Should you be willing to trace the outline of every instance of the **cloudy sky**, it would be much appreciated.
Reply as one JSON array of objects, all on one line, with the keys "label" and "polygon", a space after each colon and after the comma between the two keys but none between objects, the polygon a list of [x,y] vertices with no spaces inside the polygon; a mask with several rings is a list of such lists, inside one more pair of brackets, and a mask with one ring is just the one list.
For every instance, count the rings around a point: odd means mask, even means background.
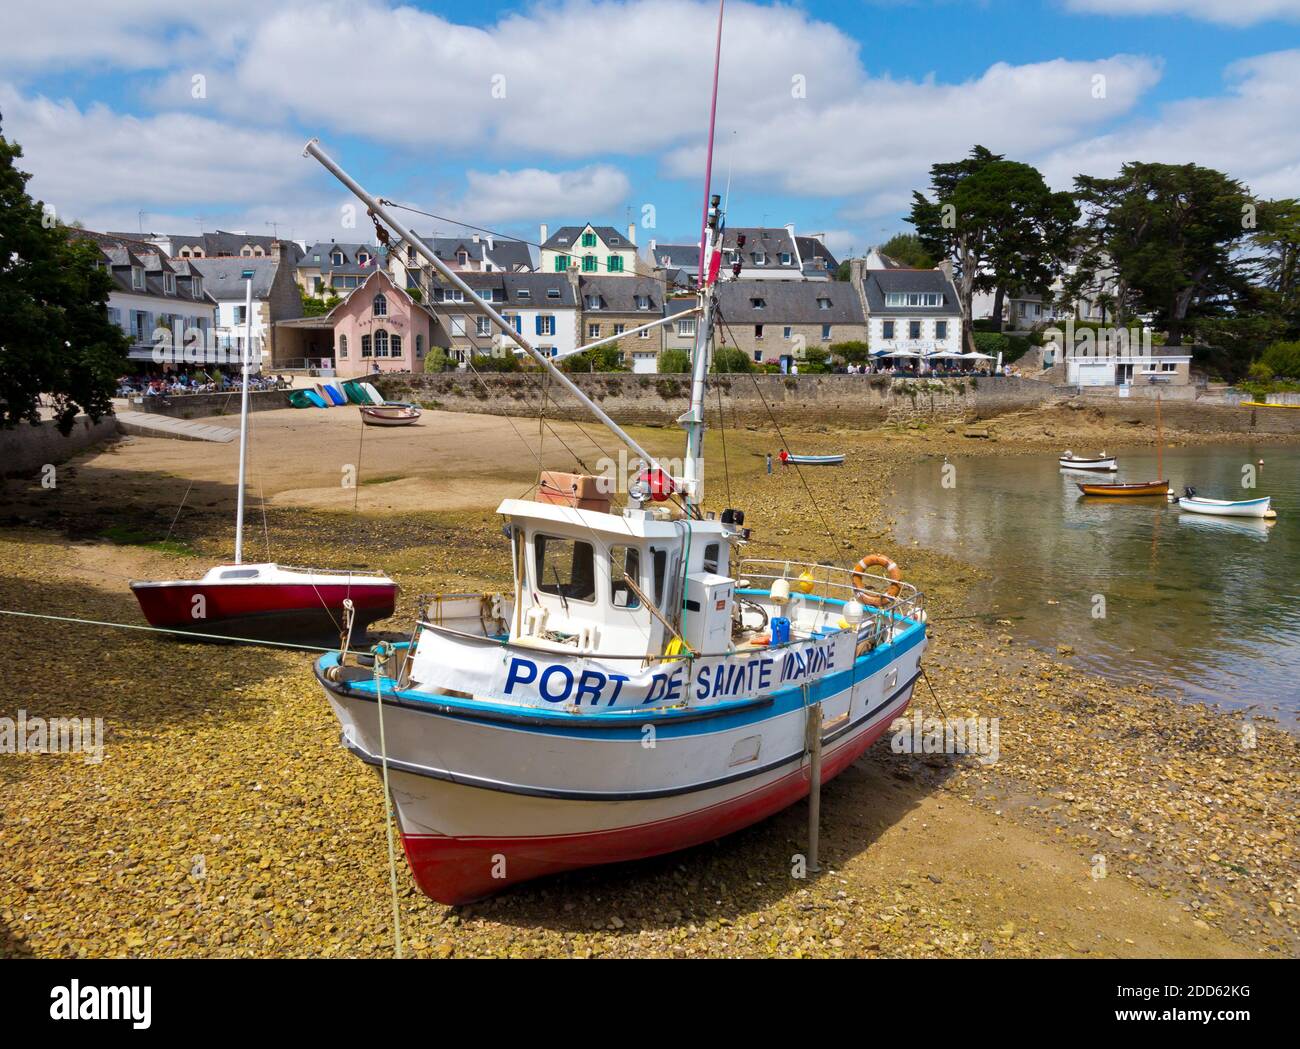
[{"label": "cloudy sky", "polygon": [[[92,229],[176,232],[221,228],[313,239],[360,239],[344,222],[345,193],[301,148],[315,136],[373,192],[460,220],[536,240],[538,222],[637,223],[639,242],[697,239],[716,3],[691,0],[549,0],[537,3],[248,0],[40,0],[0,35],[0,131],[23,146],[33,194]],[[837,252],[860,251],[900,230],[912,189],[924,187],[929,164],[959,158],[975,143],[1039,166],[1054,186],[1068,188],[1075,173],[1110,174],[1125,160],[1192,161],[1226,170],[1263,196],[1300,196],[1300,0],[848,0],[771,4],[730,2],[726,5],[714,188],[728,190],[732,225],[795,224],[805,232],[824,231]],[[415,217],[417,232],[452,232],[450,223]]]}]

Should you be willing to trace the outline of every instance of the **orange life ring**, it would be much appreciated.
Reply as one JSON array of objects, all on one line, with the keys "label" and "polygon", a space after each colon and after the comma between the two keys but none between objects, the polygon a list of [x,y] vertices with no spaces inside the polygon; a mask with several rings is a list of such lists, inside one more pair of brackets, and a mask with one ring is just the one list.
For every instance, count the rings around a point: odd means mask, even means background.
[{"label": "orange life ring", "polygon": [[[877,554],[870,554],[860,559],[851,575],[857,598],[863,603],[882,608],[888,599],[898,596],[901,591],[901,571],[895,562],[886,556]],[[884,594],[865,589],[865,573],[869,567],[880,567],[884,569],[884,573],[891,581]]]}]

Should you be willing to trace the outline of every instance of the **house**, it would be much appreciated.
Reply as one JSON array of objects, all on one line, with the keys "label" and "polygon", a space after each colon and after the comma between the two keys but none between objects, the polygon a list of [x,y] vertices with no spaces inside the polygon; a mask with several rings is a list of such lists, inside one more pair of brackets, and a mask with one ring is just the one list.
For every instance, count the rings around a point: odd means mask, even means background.
[{"label": "house", "polygon": [[[584,345],[633,331],[664,316],[663,310],[665,286],[660,280],[650,276],[605,277],[582,277],[578,283],[581,317],[579,345]],[[624,360],[635,372],[650,373],[657,371],[657,359],[662,340],[659,330],[652,328],[622,337],[615,343]]]},{"label": "house", "polygon": [[794,240],[804,278],[811,280],[833,280],[839,267],[839,262],[824,244],[824,233],[811,234],[794,236]]},{"label": "house", "polygon": [[563,273],[571,266],[577,266],[583,275],[636,275],[640,264],[635,239],[636,225],[628,224],[626,237],[610,226],[596,226],[589,223],[583,226],[564,226],[548,237],[548,228],[544,223],[540,228],[540,242],[541,246],[540,273]]},{"label": "house", "polygon": [[111,236],[145,241],[154,245],[166,256],[179,259],[230,257],[258,258],[271,256],[278,242],[280,255],[296,257],[302,255],[302,249],[297,243],[271,236],[249,234],[244,231],[219,231],[193,234],[144,234],[110,233]]},{"label": "house", "polygon": [[424,371],[424,359],[429,347],[435,344],[437,319],[431,310],[398,287],[384,270],[372,268],[367,278],[326,315],[334,340],[334,370],[339,377],[348,378],[388,371]]},{"label": "house", "polygon": [[[665,302],[664,313],[666,318],[674,318],[669,322],[662,326],[661,350],[682,350],[689,353],[694,348],[697,332],[698,314],[692,312],[698,305],[698,299],[693,295],[670,298]],[[720,324],[718,330],[720,335],[722,329]]]},{"label": "house", "polygon": [[371,244],[330,242],[318,242],[310,246],[296,264],[296,277],[299,287],[309,295],[325,297],[331,294],[343,295],[363,284],[380,264],[378,248]]},{"label": "house", "polygon": [[[570,353],[579,345],[577,274],[571,270],[564,273],[478,273],[462,275],[465,282],[543,353],[554,356]],[[438,320],[435,345],[446,347],[452,360],[463,363],[472,355],[503,355],[518,349],[460,289],[441,283],[432,287],[429,306]]]},{"label": "house", "polygon": [[660,244],[652,239],[648,248],[650,266],[654,276],[673,289],[694,290],[698,282],[700,251],[698,244]]},{"label": "house", "polygon": [[[464,237],[438,237],[420,238],[421,243],[452,270],[459,273],[478,272],[532,272],[534,267],[530,247],[522,241],[472,233]],[[426,291],[433,271],[423,256],[409,243],[403,243],[400,248],[389,253],[388,263],[390,275],[401,287]]]},{"label": "house", "polygon": [[[107,306],[109,319],[123,329],[131,340],[128,359],[141,363],[145,370],[165,370],[191,363],[212,363],[205,351],[211,346],[215,321],[215,302],[207,293],[202,275],[191,272],[185,263],[173,265],[155,245],[147,242],[77,229],[68,235],[94,242],[102,254],[101,263],[114,279]],[[186,360],[187,345],[190,359]]]},{"label": "house", "polygon": [[[717,289],[717,317],[714,330],[715,345],[739,347],[754,363],[778,362],[787,368],[805,357],[808,346],[828,347],[837,342],[866,340],[866,320],[858,292],[851,283],[795,279],[781,281],[742,279],[720,283]],[[665,327],[663,349],[690,349],[695,339],[697,317],[684,315],[697,304],[693,298],[669,299],[665,315],[678,318]]]},{"label": "house", "polygon": [[902,351],[926,354],[939,351],[962,352],[962,312],[956,290],[946,270],[905,268],[867,269],[864,260],[856,259],[852,261],[850,282],[857,290],[867,317],[867,341],[871,351]]},{"label": "house", "polygon": [[216,301],[215,333],[218,346],[241,354],[245,342],[246,273],[252,274],[252,345],[260,347],[270,367],[288,367],[289,362],[277,343],[277,322],[303,316],[302,301],[295,278],[293,260],[279,256],[279,242],[274,242],[271,257],[195,258],[178,262],[202,276],[209,295]]}]

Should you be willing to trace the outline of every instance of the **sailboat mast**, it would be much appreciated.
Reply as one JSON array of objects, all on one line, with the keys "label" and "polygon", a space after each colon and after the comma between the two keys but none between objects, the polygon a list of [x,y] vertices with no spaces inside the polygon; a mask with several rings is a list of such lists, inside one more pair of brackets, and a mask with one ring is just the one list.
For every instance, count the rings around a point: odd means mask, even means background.
[{"label": "sailboat mast", "polygon": [[704,404],[708,372],[712,355],[713,318],[715,293],[713,277],[713,257],[720,247],[718,242],[723,224],[719,200],[711,196],[711,176],[715,134],[722,35],[725,0],[719,0],[712,91],[707,149],[700,245],[700,259],[697,283],[701,304],[701,315],[693,350],[691,400],[687,412],[678,420],[686,430],[686,453],[684,466],[685,498],[688,514],[701,516],[703,501],[703,443],[705,427]]},{"label": "sailboat mast", "polygon": [[1162,419],[1161,398],[1160,391],[1157,392],[1157,481],[1164,481],[1163,466],[1163,434]]},{"label": "sailboat mast", "polygon": [[243,531],[245,507],[245,487],[248,435],[249,397],[249,379],[252,333],[251,315],[252,293],[252,277],[251,270],[246,278],[245,335],[242,351],[242,380],[236,524],[234,560],[236,564],[242,564]]},{"label": "sailboat mast", "polygon": [[345,172],[320,146],[315,138],[305,145],[304,154],[316,159],[366,205],[372,215],[377,216],[438,272],[441,277],[463,293],[466,299],[478,307],[501,332],[544,368],[582,404],[596,419],[604,425],[631,451],[646,463],[648,468],[667,474],[654,457],[629,435],[544,354],[539,351],[457,274],[453,271],[385,207],[381,201],[370,194]]}]

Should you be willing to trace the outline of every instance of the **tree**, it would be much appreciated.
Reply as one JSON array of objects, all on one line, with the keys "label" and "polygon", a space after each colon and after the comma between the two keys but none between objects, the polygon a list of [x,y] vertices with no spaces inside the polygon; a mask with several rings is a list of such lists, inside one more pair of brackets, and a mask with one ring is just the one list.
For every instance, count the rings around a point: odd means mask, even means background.
[{"label": "tree", "polygon": [[1257,231],[1249,238],[1253,245],[1261,250],[1261,254],[1249,260],[1263,286],[1276,295],[1278,312],[1294,330],[1300,329],[1300,201],[1293,199],[1260,202],[1257,211]]},{"label": "tree", "polygon": [[56,426],[66,436],[76,417],[83,412],[95,421],[110,412],[117,378],[126,370],[129,342],[124,332],[108,319],[107,304],[113,282],[97,243],[52,220],[52,213],[26,193],[29,175],[15,166],[22,149],[0,134],[0,319],[0,425],[9,429],[21,421],[39,422],[39,396],[48,393],[54,401]]},{"label": "tree", "polygon": [[1128,162],[1114,179],[1077,176],[1076,193],[1084,211],[1084,267],[1110,266],[1115,272],[1115,320],[1122,325],[1133,312],[1150,312],[1168,333],[1167,345],[1181,345],[1185,326],[1203,309],[1217,302],[1216,309],[1246,291],[1246,279],[1234,252],[1249,231],[1244,221],[1254,205],[1244,186],[1221,172],[1193,164],[1178,165]]},{"label": "tree", "polygon": [[300,298],[302,306],[302,316],[309,317],[322,316],[327,314],[342,301],[340,297],[332,293],[326,297],[317,297],[312,295],[300,288]]},{"label": "tree", "polygon": [[935,259],[926,249],[919,236],[914,233],[900,233],[895,235],[878,248],[880,252],[907,267],[922,269],[932,269],[935,265]]},{"label": "tree", "polygon": [[870,349],[868,343],[858,340],[831,344],[828,348],[831,357],[849,364],[857,364],[866,363],[870,358]]},{"label": "tree", "polygon": [[716,373],[747,372],[753,371],[753,363],[749,355],[737,347],[724,345],[714,348],[712,360],[712,371]]},{"label": "tree", "polygon": [[1071,232],[1079,212],[1070,194],[1050,191],[1039,172],[1030,165],[1007,160],[977,144],[965,160],[931,166],[931,199],[915,191],[909,220],[916,228],[920,244],[933,258],[951,260],[963,316],[963,334],[966,345],[971,347],[971,307],[974,291],[995,290],[994,316],[999,322],[1006,290],[1023,290],[1047,296],[1054,277],[1059,274],[1069,253]]},{"label": "tree", "polygon": [[677,374],[686,373],[691,370],[689,350],[681,349],[665,349],[658,355],[657,369],[660,374]]}]

